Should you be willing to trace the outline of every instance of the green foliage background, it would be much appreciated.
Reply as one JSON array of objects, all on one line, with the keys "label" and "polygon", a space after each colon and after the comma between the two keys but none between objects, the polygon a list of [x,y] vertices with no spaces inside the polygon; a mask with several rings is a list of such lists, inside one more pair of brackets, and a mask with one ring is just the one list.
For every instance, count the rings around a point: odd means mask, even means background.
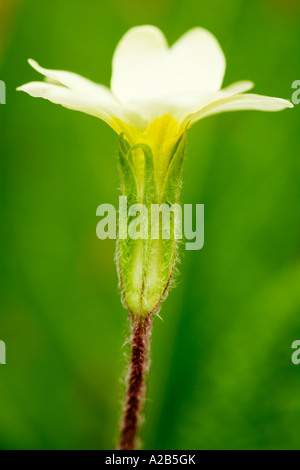
[{"label": "green foliage background", "polygon": [[[113,449],[115,442],[122,390],[119,380],[125,364],[122,346],[126,329],[126,313],[120,303],[114,259],[114,241],[99,241],[95,235],[97,206],[103,202],[117,205],[119,192],[115,135],[105,124],[95,119],[16,92],[16,86],[39,78],[26,62],[30,56],[46,67],[74,71],[101,83],[109,84],[112,54],[118,41],[128,28],[139,24],[152,23],[162,28],[171,44],[188,29],[198,25],[206,27],[217,36],[225,52],[228,64],[225,84],[242,79],[253,79],[258,93],[290,98],[292,81],[299,79],[300,4],[292,0],[125,0],[52,0],[48,2],[25,0],[17,3],[2,27],[0,77],[7,84],[7,105],[0,107],[1,299],[0,338],[7,344],[7,366],[0,366],[1,449]],[[182,262],[180,282],[170,295],[161,312],[164,321],[156,320],[154,325],[152,370],[150,375],[146,425],[143,431],[144,449],[300,449],[300,368],[291,363],[291,343],[300,337],[300,157],[299,108],[276,114],[249,112],[223,114],[198,123],[189,133],[182,203],[205,203],[205,248],[199,252],[186,252]]]}]

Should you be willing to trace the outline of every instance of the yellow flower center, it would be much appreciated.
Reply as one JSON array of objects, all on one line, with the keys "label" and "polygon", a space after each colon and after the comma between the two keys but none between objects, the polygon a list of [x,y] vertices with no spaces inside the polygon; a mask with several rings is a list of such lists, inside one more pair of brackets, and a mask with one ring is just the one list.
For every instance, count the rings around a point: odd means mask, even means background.
[{"label": "yellow flower center", "polygon": [[[178,121],[169,115],[166,115],[156,119],[145,129],[140,129],[127,124],[120,120],[115,120],[115,129],[119,134],[123,133],[130,146],[141,144],[145,144],[150,147],[153,154],[153,159],[155,172],[155,176],[158,192],[162,189],[170,160],[174,147],[185,130]],[[144,171],[144,157],[143,152],[137,149],[133,153],[134,163],[136,174],[138,181],[142,183]]]}]

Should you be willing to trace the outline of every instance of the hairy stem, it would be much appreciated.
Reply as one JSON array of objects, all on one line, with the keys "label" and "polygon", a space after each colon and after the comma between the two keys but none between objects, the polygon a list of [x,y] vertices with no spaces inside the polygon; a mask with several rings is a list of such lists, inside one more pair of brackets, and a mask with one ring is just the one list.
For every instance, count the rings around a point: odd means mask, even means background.
[{"label": "hairy stem", "polygon": [[150,343],[152,328],[152,316],[151,314],[144,318],[134,319],[132,327],[132,348],[128,382],[127,386],[125,407],[118,450],[135,450],[137,443],[137,439],[141,422],[141,416],[143,409],[146,387],[145,379],[149,368],[149,361]]}]

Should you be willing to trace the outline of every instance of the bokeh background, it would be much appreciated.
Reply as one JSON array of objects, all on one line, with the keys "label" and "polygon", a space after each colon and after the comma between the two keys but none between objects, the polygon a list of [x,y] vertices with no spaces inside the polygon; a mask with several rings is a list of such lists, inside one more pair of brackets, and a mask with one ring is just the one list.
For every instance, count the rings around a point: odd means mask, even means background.
[{"label": "bokeh background", "polygon": [[[1,293],[0,339],[7,344],[7,366],[0,366],[0,400],[1,406],[0,449],[114,449],[122,392],[120,380],[125,363],[123,343],[126,330],[126,313],[120,303],[114,259],[114,241],[98,241],[95,231],[97,206],[103,202],[117,205],[119,193],[115,134],[103,123],[95,119],[16,92],[16,87],[38,77],[25,61],[31,56],[47,68],[71,70],[104,84],[109,84],[113,51],[119,39],[131,26],[148,23],[161,27],[171,44],[190,27],[199,25],[210,29],[219,39],[227,58],[226,84],[242,79],[254,79],[256,92],[290,99],[292,82],[300,78],[300,4],[298,0],[109,0],[50,0],[0,0],[0,78],[7,84],[7,104],[0,107],[0,175]],[[300,449],[300,368],[291,363],[291,343],[300,337],[300,107],[280,113],[239,112],[216,116],[199,123],[190,131],[184,177],[183,203],[205,203],[205,249],[184,253],[178,287],[172,291],[161,313],[164,321],[156,320],[154,325],[152,370],[150,374],[146,424],[142,433],[145,449]]]}]

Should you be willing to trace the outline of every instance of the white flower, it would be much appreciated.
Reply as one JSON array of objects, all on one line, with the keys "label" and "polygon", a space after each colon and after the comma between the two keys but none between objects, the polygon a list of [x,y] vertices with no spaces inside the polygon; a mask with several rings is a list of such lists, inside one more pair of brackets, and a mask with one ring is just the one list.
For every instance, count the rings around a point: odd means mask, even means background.
[{"label": "white flower", "polygon": [[[221,90],[226,64],[224,55],[217,41],[211,33],[200,28],[190,30],[170,48],[160,30],[152,26],[135,27],[127,32],[118,45],[113,58],[111,89],[96,84],[74,73],[44,69],[33,60],[29,61],[30,65],[45,77],[45,82],[33,82],[18,88],[35,97],[41,97],[70,109],[81,111],[101,119],[107,123],[119,134],[125,134],[119,138],[120,170],[123,194],[146,204],[178,203],[179,198],[183,158],[185,146],[185,131],[195,122],[205,117],[226,111],[247,110],[277,111],[294,106],[289,101],[253,94],[243,94],[253,88],[253,83],[248,81],[238,82]],[[158,310],[167,291],[173,274],[177,250],[177,241],[173,238],[166,243],[161,239],[149,239],[144,244],[137,240],[132,245],[120,240],[117,252],[118,270],[124,301],[131,314],[144,317]]]},{"label": "white flower", "polygon": [[120,41],[114,54],[112,68],[111,89],[94,83],[74,73],[44,69],[33,60],[29,60],[30,65],[45,77],[45,82],[32,82],[22,86],[18,90],[24,91],[34,97],[41,97],[70,109],[81,111],[99,118],[106,122],[119,134],[124,132],[127,139],[132,142],[143,141],[159,149],[163,139],[165,145],[168,140],[172,144],[176,138],[195,122],[207,116],[227,111],[244,110],[279,111],[293,106],[288,100],[245,93],[255,86],[249,81],[241,81],[221,90],[226,64],[225,57],[215,37],[205,29],[194,28],[181,37],[173,46],[169,48],[166,39],[160,30],[152,26],[143,26],[130,29]]}]

